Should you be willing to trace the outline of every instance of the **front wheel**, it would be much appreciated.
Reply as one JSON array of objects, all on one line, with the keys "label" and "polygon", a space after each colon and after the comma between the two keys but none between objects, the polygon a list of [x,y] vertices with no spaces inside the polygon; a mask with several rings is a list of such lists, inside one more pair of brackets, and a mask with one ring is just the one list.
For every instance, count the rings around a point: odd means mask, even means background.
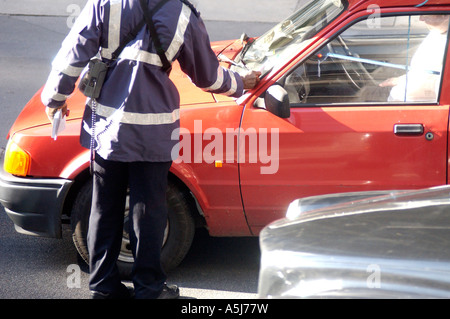
[{"label": "front wheel", "polygon": [[[173,183],[169,181],[167,193],[168,213],[168,220],[164,235],[164,240],[161,255],[161,260],[164,270],[169,271],[177,267],[184,258],[189,250],[192,243],[195,231],[195,224],[192,214],[190,202],[186,193],[182,191]],[[80,189],[72,209],[71,214],[72,236],[74,244],[79,254],[87,264],[89,261],[89,254],[87,246],[87,237],[92,199],[92,179]],[[129,210],[127,197],[127,203],[124,213],[124,228],[121,249],[117,264],[122,277],[125,278],[130,278],[133,262],[133,258],[129,241],[128,214]]]}]

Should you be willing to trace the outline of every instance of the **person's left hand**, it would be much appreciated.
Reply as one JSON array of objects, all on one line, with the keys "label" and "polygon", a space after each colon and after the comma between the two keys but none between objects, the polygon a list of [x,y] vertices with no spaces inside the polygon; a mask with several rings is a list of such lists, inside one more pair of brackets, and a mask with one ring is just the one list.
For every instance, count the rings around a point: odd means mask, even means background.
[{"label": "person's left hand", "polygon": [[261,72],[257,71],[251,71],[245,75],[241,76],[242,79],[244,83],[244,89],[247,90],[253,89],[259,82],[260,80]]}]

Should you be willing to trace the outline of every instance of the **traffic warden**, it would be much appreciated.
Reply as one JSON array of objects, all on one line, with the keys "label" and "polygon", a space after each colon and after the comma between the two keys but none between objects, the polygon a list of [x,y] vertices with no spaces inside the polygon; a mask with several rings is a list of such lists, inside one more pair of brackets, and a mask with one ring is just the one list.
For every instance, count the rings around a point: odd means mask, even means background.
[{"label": "traffic warden", "polygon": [[[166,275],[161,265],[160,256],[167,219],[166,194],[168,172],[172,162],[171,154],[174,147],[180,143],[171,136],[180,126],[179,94],[163,64],[161,55],[157,55],[155,41],[149,28],[145,24],[133,39],[127,43],[117,58],[113,54],[145,17],[140,0],[89,0],[61,47],[52,64],[52,69],[41,95],[48,117],[52,120],[57,110],[67,113],[66,99],[74,91],[76,82],[85,67],[94,56],[99,56],[109,67],[100,96],[96,99],[87,99],[81,131],[80,140],[82,146],[95,149],[93,195],[88,237],[90,272],[89,286],[94,298],[113,298],[130,297],[132,293],[137,298],[175,298],[179,296],[178,287],[166,285]],[[178,60],[182,70],[189,76],[194,84],[207,92],[224,94],[233,97],[240,97],[246,89],[252,89],[259,81],[260,72],[250,72],[242,76],[220,66],[216,57],[210,46],[210,41],[204,24],[199,14],[191,4],[185,0],[147,0],[145,4],[153,14],[152,19],[162,48],[169,63]],[[134,257],[132,277],[135,292],[131,292],[121,282],[116,264],[120,249],[123,230],[124,213],[127,191],[130,198],[130,240]]]}]

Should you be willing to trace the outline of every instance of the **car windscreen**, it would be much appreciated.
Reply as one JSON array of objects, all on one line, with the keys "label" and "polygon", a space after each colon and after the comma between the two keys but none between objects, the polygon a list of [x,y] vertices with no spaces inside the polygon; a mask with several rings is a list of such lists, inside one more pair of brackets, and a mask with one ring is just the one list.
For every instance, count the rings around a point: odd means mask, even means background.
[{"label": "car windscreen", "polygon": [[[345,10],[347,4],[346,0],[318,0],[316,1],[310,1],[303,7],[297,11],[291,16],[278,24],[273,28],[244,48],[241,53],[236,59],[236,62],[246,69],[258,70],[265,74],[278,64],[292,57],[302,49],[308,42],[312,38],[321,30]],[[237,65],[232,68],[239,68]]]}]

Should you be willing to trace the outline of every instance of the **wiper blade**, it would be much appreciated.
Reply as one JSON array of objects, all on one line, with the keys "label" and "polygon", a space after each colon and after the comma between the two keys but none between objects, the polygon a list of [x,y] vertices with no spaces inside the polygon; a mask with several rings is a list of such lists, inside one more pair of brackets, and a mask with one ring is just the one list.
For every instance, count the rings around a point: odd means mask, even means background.
[{"label": "wiper blade", "polygon": [[249,70],[249,69],[241,60],[242,65],[241,65],[230,59],[222,53],[218,55],[218,58],[221,63],[222,62],[228,63],[237,67],[247,69],[245,70]]}]

